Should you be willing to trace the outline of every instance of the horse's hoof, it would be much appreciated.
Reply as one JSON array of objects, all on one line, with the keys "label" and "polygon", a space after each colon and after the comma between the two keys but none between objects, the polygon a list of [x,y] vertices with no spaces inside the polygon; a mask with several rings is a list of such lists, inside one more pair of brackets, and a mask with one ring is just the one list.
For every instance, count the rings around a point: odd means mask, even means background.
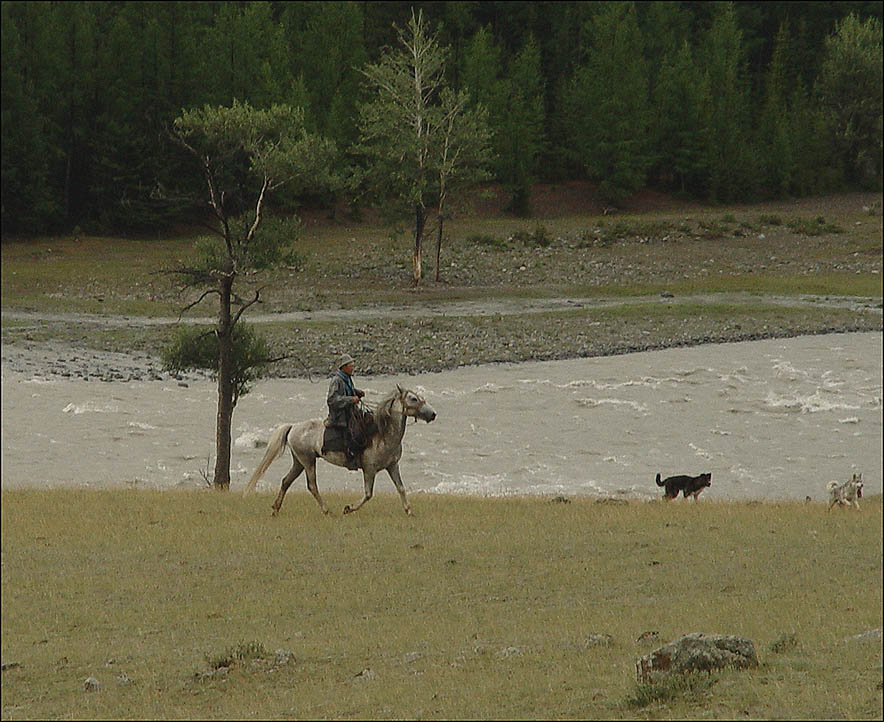
[{"label": "horse's hoof", "polygon": [[273,509],[271,513],[271,517],[274,517],[278,516],[278,509]]}]

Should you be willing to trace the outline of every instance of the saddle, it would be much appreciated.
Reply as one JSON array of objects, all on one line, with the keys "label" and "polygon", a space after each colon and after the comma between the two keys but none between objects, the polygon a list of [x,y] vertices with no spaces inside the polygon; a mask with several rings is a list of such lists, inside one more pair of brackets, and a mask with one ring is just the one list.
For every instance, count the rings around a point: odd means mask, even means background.
[{"label": "saddle", "polygon": [[330,452],[344,452],[348,458],[348,467],[352,470],[358,468],[358,458],[362,451],[368,444],[373,435],[377,433],[378,427],[371,413],[360,409],[353,409],[348,416],[347,428],[336,426],[326,426],[323,434],[322,454]]}]

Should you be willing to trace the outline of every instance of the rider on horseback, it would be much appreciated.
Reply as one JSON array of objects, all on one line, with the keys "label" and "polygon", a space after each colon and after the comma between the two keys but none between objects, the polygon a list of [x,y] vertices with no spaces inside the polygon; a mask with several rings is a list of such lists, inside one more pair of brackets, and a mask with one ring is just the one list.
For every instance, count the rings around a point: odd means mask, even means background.
[{"label": "rider on horseback", "polygon": [[352,375],[356,361],[348,354],[344,354],[336,360],[336,373],[331,377],[327,397],[329,413],[324,426],[340,429],[346,441],[347,468],[354,470],[358,468],[358,458],[368,441],[365,433],[366,413],[357,406],[366,393],[353,385]]}]

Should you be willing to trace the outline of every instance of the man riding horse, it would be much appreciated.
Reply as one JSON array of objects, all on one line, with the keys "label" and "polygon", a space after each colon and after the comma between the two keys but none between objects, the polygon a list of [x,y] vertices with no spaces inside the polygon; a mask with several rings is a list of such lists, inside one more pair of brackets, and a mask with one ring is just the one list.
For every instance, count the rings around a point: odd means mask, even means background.
[{"label": "man riding horse", "polygon": [[357,407],[365,392],[354,387],[352,376],[355,366],[355,360],[348,354],[344,354],[336,360],[337,371],[331,376],[327,398],[329,414],[325,422],[326,427],[339,430],[346,443],[347,468],[353,470],[358,469],[360,454],[368,443],[370,414]]}]

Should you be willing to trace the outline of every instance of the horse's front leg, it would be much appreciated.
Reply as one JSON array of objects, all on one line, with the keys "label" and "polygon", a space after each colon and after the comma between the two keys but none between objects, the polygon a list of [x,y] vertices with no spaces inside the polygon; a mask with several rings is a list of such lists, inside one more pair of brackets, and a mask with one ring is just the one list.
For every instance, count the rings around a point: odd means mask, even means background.
[{"label": "horse's front leg", "polygon": [[352,507],[349,504],[344,507],[343,513],[348,514],[356,511],[372,497],[376,471],[372,469],[363,468],[364,488],[364,494],[363,498],[359,503]]},{"label": "horse's front leg", "polygon": [[387,467],[387,471],[391,478],[399,494],[405,513],[410,516],[413,514],[407,500],[404,485],[400,476],[398,461]]}]

